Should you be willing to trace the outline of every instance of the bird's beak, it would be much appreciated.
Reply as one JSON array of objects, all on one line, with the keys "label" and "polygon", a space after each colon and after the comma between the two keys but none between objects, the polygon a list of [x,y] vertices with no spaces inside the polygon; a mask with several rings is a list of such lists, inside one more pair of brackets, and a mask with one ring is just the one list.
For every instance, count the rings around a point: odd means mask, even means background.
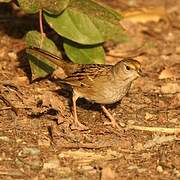
[{"label": "bird's beak", "polygon": [[138,71],[137,71],[139,76],[141,77],[145,77],[146,76],[145,72],[144,74],[140,68]]}]

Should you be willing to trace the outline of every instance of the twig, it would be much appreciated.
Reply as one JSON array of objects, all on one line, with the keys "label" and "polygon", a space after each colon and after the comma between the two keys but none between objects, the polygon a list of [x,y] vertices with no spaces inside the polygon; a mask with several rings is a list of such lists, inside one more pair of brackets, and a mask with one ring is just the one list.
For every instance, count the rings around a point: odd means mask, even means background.
[{"label": "twig", "polygon": [[9,107],[11,107],[11,109],[17,116],[17,109],[13,106],[11,102],[2,95],[0,95],[0,99]]},{"label": "twig", "polygon": [[60,148],[71,149],[77,149],[81,148],[88,149],[98,149],[112,147],[111,145],[103,146],[97,146],[94,144],[87,144],[89,143],[83,144],[75,144],[71,143],[73,144],[64,145],[60,146]]},{"label": "twig", "polygon": [[14,92],[15,94],[19,99],[19,101],[20,99],[22,103],[23,102],[22,93],[17,86],[10,82],[8,83],[3,84],[8,90]]},{"label": "twig", "polygon": [[4,108],[0,108],[0,111],[8,110],[12,108],[10,107],[2,107]]},{"label": "twig", "polygon": [[[17,110],[18,109],[27,109],[25,110],[33,109],[31,107],[27,107],[23,106],[24,107],[19,106],[18,108],[16,105],[15,109]],[[9,107],[4,107],[0,108],[0,112],[1,111],[12,109],[12,107],[8,106]]]}]

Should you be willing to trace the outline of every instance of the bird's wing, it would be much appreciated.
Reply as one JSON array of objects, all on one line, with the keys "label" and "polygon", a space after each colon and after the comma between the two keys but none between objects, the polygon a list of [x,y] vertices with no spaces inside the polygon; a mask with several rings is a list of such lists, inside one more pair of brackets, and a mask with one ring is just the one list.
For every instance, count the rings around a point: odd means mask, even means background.
[{"label": "bird's wing", "polygon": [[82,86],[90,87],[93,82],[97,80],[95,79],[99,77],[97,76],[104,76],[108,74],[106,73],[109,73],[112,67],[111,65],[105,65],[99,64],[101,65],[95,64],[89,64],[87,65],[81,65],[79,69],[75,72],[71,74],[71,75],[64,79],[64,82],[73,86],[84,87]]}]

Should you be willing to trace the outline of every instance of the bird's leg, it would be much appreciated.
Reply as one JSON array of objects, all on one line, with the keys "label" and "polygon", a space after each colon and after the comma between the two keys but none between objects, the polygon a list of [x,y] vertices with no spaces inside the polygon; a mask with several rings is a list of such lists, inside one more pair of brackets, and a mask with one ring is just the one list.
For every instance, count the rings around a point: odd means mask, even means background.
[{"label": "bird's leg", "polygon": [[74,129],[83,130],[87,129],[87,127],[79,122],[77,115],[77,113],[76,102],[79,97],[80,96],[78,96],[74,93],[72,98],[73,104],[73,108],[74,122],[74,126],[72,128]]},{"label": "bird's leg", "polygon": [[106,108],[104,105],[101,105],[101,107],[103,111],[110,120],[111,122],[110,123],[106,123],[106,124],[110,124],[115,128],[122,129],[120,127],[113,116],[111,114]]}]

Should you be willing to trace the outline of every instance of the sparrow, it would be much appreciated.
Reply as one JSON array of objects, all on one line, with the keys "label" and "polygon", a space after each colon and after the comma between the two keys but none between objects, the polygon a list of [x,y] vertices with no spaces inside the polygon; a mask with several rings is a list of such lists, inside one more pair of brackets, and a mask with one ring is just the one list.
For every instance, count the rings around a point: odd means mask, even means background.
[{"label": "sparrow", "polygon": [[132,82],[142,75],[141,65],[138,61],[131,58],[127,58],[122,60],[118,62],[114,65],[98,64],[76,64],[69,62],[63,60],[62,58],[52,54],[49,52],[39,48],[35,47],[27,48],[27,53],[34,56],[38,55],[40,57],[45,58],[51,62],[62,68],[67,76],[66,78],[60,80],[61,83],[66,84],[71,86],[73,91],[72,101],[73,103],[74,125],[75,128],[81,130],[87,129],[87,127],[81,123],[78,119],[77,113],[76,102],[78,98],[84,98],[89,101],[100,104],[103,111],[110,120],[110,124],[114,127],[120,129],[119,125],[111,114],[104,105],[116,103],[121,100],[128,92],[131,86]]}]

